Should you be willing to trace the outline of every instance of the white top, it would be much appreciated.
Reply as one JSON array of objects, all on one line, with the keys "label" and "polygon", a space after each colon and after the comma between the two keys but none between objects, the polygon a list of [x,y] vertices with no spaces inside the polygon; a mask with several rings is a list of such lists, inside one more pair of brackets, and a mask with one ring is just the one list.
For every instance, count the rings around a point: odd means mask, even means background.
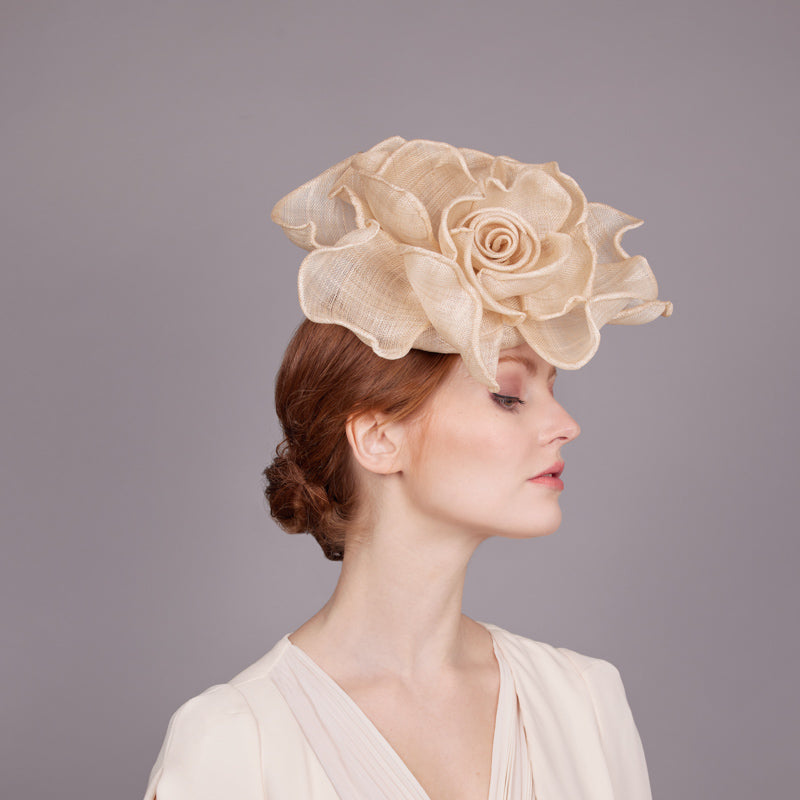
[{"label": "white top", "polygon": [[[431,800],[416,778],[382,734],[343,689],[302,650],[290,642],[282,658],[272,669],[271,676],[290,708],[339,796],[343,800]],[[531,770],[513,677],[493,636],[494,650],[500,669],[500,685],[494,731],[489,800],[530,800],[534,798]]]},{"label": "white top", "polygon": [[[299,648],[286,635],[260,660],[224,684],[215,685],[183,704],[171,717],[165,738],[150,775],[144,800],[208,800],[349,800],[356,797],[427,800],[424,791],[404,763],[350,697]],[[493,749],[490,800],[525,800],[652,800],[642,746],[617,669],[609,662],[528,639],[483,622],[492,635],[502,673]],[[516,782],[513,790],[504,794],[503,782],[509,777]]]}]

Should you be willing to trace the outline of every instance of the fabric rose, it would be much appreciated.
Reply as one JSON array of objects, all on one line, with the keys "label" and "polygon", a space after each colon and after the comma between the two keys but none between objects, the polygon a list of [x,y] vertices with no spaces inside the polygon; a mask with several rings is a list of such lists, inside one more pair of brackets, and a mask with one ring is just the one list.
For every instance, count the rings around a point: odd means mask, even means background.
[{"label": "fabric rose", "polygon": [[352,330],[382,358],[400,358],[411,349],[460,353],[471,375],[497,392],[495,376],[500,349],[525,342],[556,367],[575,370],[586,364],[598,349],[602,324],[641,324],[672,313],[672,303],[659,300],[657,282],[645,258],[626,254],[619,243],[624,232],[643,223],[605,204],[588,203],[577,183],[559,170],[557,163],[529,164],[439,142],[392,137],[339,163],[284,197],[273,209],[272,216],[293,242],[310,251],[300,266],[298,285],[302,311],[312,321],[340,324]]}]

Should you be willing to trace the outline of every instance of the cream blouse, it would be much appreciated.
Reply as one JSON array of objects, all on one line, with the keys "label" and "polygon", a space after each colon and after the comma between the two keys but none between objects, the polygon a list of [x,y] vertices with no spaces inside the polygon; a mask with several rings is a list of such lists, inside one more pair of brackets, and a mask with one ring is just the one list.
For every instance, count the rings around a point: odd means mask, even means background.
[{"label": "cream blouse", "polygon": [[[430,800],[416,778],[356,703],[304,651],[292,644],[286,635],[257,662],[225,684],[215,685],[183,704],[171,717],[163,744],[151,772],[144,800],[236,800],[360,800]],[[491,634],[501,676],[492,755],[489,800],[652,800],[643,749],[617,669],[608,662],[531,640],[482,622]]]}]

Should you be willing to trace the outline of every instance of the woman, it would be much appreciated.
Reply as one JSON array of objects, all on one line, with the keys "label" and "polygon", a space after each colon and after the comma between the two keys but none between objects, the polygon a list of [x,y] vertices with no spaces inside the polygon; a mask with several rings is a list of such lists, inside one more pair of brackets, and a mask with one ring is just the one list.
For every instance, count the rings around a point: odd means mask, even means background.
[{"label": "woman", "polygon": [[336,165],[279,202],[272,215],[294,241],[310,251],[300,269],[299,292],[305,320],[287,349],[276,383],[276,406],[285,437],[265,475],[272,514],[288,532],[311,532],[328,558],[344,562],[335,592],[321,610],[236,677],[195,697],[174,713],[147,788],[145,800],[300,798],[639,800],[651,797],[644,754],[617,669],[605,661],[531,640],[461,614],[466,565],[478,544],[490,536],[521,538],[548,535],[559,526],[564,446],[578,436],[580,427],[552,395],[557,368],[577,369],[594,356],[602,323],[637,324],[671,314],[672,304],[657,299],[657,285],[646,260],[621,250],[621,234],[641,222],[601,204],[587,203],[579,187],[554,164],[530,165],[436,142],[393,138]]}]

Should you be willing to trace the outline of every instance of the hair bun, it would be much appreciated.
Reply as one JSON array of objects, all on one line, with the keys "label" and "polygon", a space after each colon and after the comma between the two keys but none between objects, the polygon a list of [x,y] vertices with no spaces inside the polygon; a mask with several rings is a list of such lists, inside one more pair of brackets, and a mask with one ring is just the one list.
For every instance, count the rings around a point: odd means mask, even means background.
[{"label": "hair bun", "polygon": [[343,554],[338,554],[336,544],[325,534],[330,525],[330,520],[335,512],[324,486],[310,480],[306,472],[291,453],[292,447],[285,438],[278,447],[272,463],[263,473],[267,480],[265,495],[269,503],[271,514],[283,530],[290,533],[311,533],[317,538],[328,558],[334,560],[341,560]]}]

